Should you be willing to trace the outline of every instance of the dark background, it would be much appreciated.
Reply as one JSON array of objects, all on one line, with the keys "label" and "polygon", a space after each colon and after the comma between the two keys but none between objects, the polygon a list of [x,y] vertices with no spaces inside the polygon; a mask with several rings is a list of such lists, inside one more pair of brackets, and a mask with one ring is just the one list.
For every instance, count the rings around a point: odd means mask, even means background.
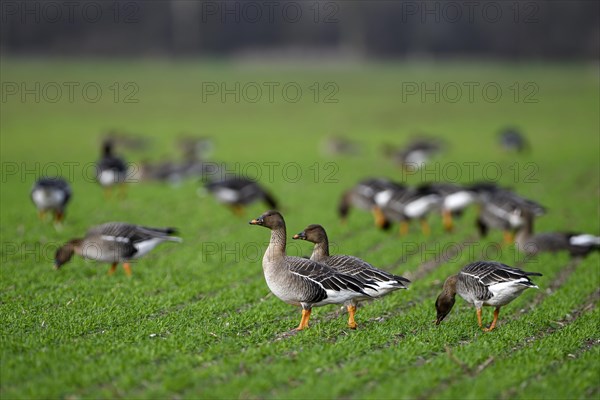
[{"label": "dark background", "polygon": [[97,1],[8,1],[1,2],[1,49],[4,54],[135,56],[234,56],[283,57],[300,54],[316,54],[322,57],[387,58],[464,56],[509,59],[597,59],[600,46],[600,10],[598,1],[280,1]]}]

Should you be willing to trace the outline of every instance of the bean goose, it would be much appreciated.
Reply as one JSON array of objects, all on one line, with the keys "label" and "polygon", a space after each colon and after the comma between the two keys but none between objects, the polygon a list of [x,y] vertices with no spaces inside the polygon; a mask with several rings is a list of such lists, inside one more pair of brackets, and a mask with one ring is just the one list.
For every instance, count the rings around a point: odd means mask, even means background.
[{"label": "bean goose", "polygon": [[375,202],[375,197],[378,193],[387,189],[400,188],[400,186],[385,178],[368,178],[361,181],[350,189],[343,193],[338,206],[338,213],[343,223],[345,222],[352,207],[371,212],[373,213],[376,226],[384,230],[389,229],[390,223],[385,217]]},{"label": "bean goose", "polygon": [[142,257],[159,244],[166,241],[181,242],[181,238],[171,235],[176,234],[176,228],[153,228],[118,222],[111,222],[93,227],[86,233],[85,237],[71,240],[57,250],[55,257],[55,268],[58,269],[72,258],[74,253],[84,258],[112,264],[108,274],[114,273],[118,264],[123,262],[123,267],[127,275],[131,276],[130,260]]},{"label": "bean goose", "polygon": [[405,169],[417,170],[423,167],[431,158],[442,150],[443,144],[439,139],[424,137],[415,138],[405,146],[401,148],[396,148],[392,145],[385,145],[383,150],[385,155],[392,159],[395,163]]},{"label": "bean goose", "polygon": [[344,255],[336,255],[330,256],[328,238],[325,230],[321,225],[311,224],[301,232],[293,236],[293,239],[306,240],[315,244],[310,260],[325,264],[338,272],[361,278],[367,281],[372,281],[377,290],[365,289],[365,291],[369,296],[362,298],[354,298],[349,300],[346,305],[349,315],[348,325],[354,329],[357,325],[354,318],[358,301],[381,297],[392,291],[399,289],[407,289],[406,284],[410,282],[408,279],[385,272],[373,266],[360,258]]},{"label": "bean goose", "polygon": [[568,251],[571,257],[584,257],[593,251],[600,251],[600,237],[590,234],[585,233],[563,232],[548,232],[533,234],[533,216],[529,212],[525,216],[525,223],[517,232],[515,239],[515,244],[518,249],[528,255],[535,255],[541,252],[551,252]]},{"label": "bean goose", "polygon": [[[484,331],[491,331],[495,328],[498,318],[500,308],[515,299],[527,288],[538,288],[529,278],[529,276],[541,276],[541,273],[533,272],[528,272],[496,262],[484,261],[478,261],[465,266],[458,274],[448,277],[444,283],[442,293],[437,297],[436,304],[437,318],[435,322],[437,326],[448,315],[455,303],[455,297],[457,293],[466,301],[475,306],[478,324]],[[482,306],[490,306],[495,307],[493,320],[489,328],[482,328]]]},{"label": "bean goose", "polygon": [[444,228],[447,232],[452,232],[454,227],[453,219],[461,215],[468,206],[474,203],[477,199],[477,195],[475,191],[455,184],[449,183],[442,182],[438,183],[432,183],[421,186],[428,189],[432,193],[437,194],[440,198],[439,205],[442,216],[442,220]]},{"label": "bean goose", "polygon": [[509,128],[500,132],[499,137],[499,142],[503,149],[507,151],[521,152],[525,152],[531,150],[531,146],[526,138],[521,132],[514,128]]},{"label": "bean goose", "polygon": [[215,181],[206,182],[205,187],[210,193],[214,195],[217,201],[230,207],[235,214],[239,215],[243,215],[244,207],[257,201],[264,201],[269,208],[277,208],[277,202],[273,196],[256,182],[247,178],[239,177],[236,177]]},{"label": "bean goose", "polygon": [[[302,316],[300,324],[295,330],[299,331],[307,328],[312,308],[329,304],[345,304],[356,298],[369,297],[367,290],[377,290],[374,282],[340,273],[323,264],[300,257],[286,256],[286,226],[282,215],[276,211],[267,211],[257,218],[249,222],[253,225],[263,226],[272,230],[269,245],[264,255],[262,263],[265,280],[271,292],[281,300],[290,304],[302,307]],[[349,326],[353,329],[357,326]]]},{"label": "bean goose", "polygon": [[480,205],[481,205],[479,215],[476,223],[481,237],[486,237],[490,228],[501,229],[504,233],[504,244],[510,244],[514,242],[514,232],[522,226],[525,222],[523,215],[525,212],[529,212],[536,216],[540,216],[545,214],[545,208],[537,202],[525,198],[509,190],[497,187],[495,185],[479,184],[472,187],[478,194]]},{"label": "bean goose", "polygon": [[414,219],[418,219],[420,221],[423,234],[428,235],[430,231],[429,225],[426,219],[427,215],[433,210],[439,208],[441,197],[427,186],[421,186],[417,188],[400,186],[394,188],[390,188],[376,194],[375,201],[385,218],[394,222],[399,222],[400,228],[400,235],[407,235],[409,228],[409,222]]},{"label": "bean goose", "polygon": [[48,178],[44,177],[37,180],[31,191],[31,197],[33,202],[38,210],[39,217],[43,220],[45,213],[49,211],[54,214],[54,221],[59,224],[64,218],[66,205],[67,205],[71,197],[72,192],[69,184],[63,179],[59,177],[53,178]]},{"label": "bean goose", "polygon": [[108,197],[113,186],[120,185],[122,196],[124,193],[125,183],[127,176],[127,165],[123,159],[113,154],[113,142],[110,140],[106,140],[103,144],[102,156],[96,165],[96,175],[98,183],[105,189],[105,195]]}]

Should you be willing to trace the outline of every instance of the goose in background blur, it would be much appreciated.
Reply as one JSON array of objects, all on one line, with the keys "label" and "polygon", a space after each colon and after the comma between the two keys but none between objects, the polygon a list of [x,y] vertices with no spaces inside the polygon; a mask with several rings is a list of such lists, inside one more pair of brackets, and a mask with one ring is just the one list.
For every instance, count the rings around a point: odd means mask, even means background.
[{"label": "goose in background blur", "polygon": [[515,237],[515,246],[522,252],[528,255],[536,255],[542,252],[556,252],[567,251],[572,258],[587,256],[591,251],[600,251],[600,236],[596,236],[588,233],[562,232],[546,232],[535,234],[533,233],[534,215],[530,212],[524,212],[524,218],[525,222],[518,230]]},{"label": "goose in background blur", "polygon": [[32,188],[30,195],[32,200],[38,211],[39,218],[43,221],[46,212],[53,212],[54,223],[60,223],[64,220],[66,206],[70,200],[72,193],[71,187],[66,180],[60,177],[42,177],[36,181]]},{"label": "goose in background blur", "polygon": [[528,152],[532,149],[526,137],[519,131],[515,128],[507,128],[499,133],[499,142],[502,148],[507,151],[520,153],[523,152]]},{"label": "goose in background blur", "polygon": [[124,148],[128,150],[137,151],[147,150],[151,143],[151,139],[144,136],[116,130],[111,130],[103,136],[101,142],[103,143],[109,141],[116,147],[120,148]]},{"label": "goose in background blur", "polygon": [[385,218],[375,201],[376,194],[387,189],[398,188],[401,186],[385,178],[378,177],[374,178],[367,178],[362,180],[350,189],[343,193],[338,204],[338,214],[343,223],[345,223],[352,207],[362,210],[372,212],[374,216],[376,226],[382,229],[388,229],[390,225],[389,221]]},{"label": "goose in background blur", "polygon": [[342,155],[355,156],[360,154],[361,146],[356,142],[344,137],[335,135],[325,138],[321,144],[321,151],[323,155],[328,156],[335,156]]},{"label": "goose in background blur", "polygon": [[398,222],[400,226],[400,235],[403,236],[407,234],[409,230],[409,222],[416,219],[420,221],[422,233],[426,235],[430,235],[430,228],[426,218],[430,212],[438,208],[442,199],[440,195],[433,191],[429,185],[424,185],[417,187],[409,187],[398,185],[396,187],[387,189],[379,192],[375,195],[375,202],[377,206],[381,211],[386,219],[392,222]]},{"label": "goose in background blur", "polygon": [[504,244],[510,244],[514,242],[514,232],[525,224],[524,213],[529,213],[536,217],[544,215],[547,210],[542,205],[532,200],[523,197],[507,189],[499,187],[494,184],[483,183],[472,185],[471,189],[475,190],[478,194],[478,200],[480,203],[480,211],[476,223],[479,233],[481,237],[486,237],[490,229],[501,229],[504,233]]},{"label": "goose in background blur", "polygon": [[96,177],[98,182],[105,190],[105,195],[109,198],[112,188],[117,185],[121,187],[121,194],[125,195],[125,183],[126,181],[128,168],[124,160],[114,154],[114,143],[110,140],[105,140],[102,145],[102,155],[96,166]]},{"label": "goose in background blur", "polygon": [[265,189],[256,181],[243,177],[227,177],[223,179],[209,180],[204,184],[204,188],[215,197],[218,202],[227,206],[231,209],[233,213],[240,216],[244,214],[245,207],[256,202],[262,201],[271,209],[277,209],[278,203],[272,194]]},{"label": "goose in background blur", "polygon": [[443,145],[441,141],[437,139],[424,137],[416,138],[403,147],[398,147],[388,144],[384,145],[383,150],[384,155],[391,159],[398,165],[405,169],[416,170],[421,168],[427,163],[436,155],[442,151]]},{"label": "goose in background blur", "polygon": [[466,208],[478,200],[477,193],[472,189],[451,183],[439,182],[437,183],[431,183],[423,185],[423,188],[431,192],[436,194],[440,197],[439,204],[444,229],[448,232],[452,232],[454,228],[454,218],[461,216]]}]

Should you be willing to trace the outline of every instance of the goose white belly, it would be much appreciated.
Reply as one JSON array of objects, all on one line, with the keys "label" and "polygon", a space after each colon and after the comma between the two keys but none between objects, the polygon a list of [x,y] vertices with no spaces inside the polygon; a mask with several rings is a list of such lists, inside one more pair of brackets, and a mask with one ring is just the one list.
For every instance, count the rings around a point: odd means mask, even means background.
[{"label": "goose white belly", "polygon": [[51,190],[37,189],[32,192],[32,198],[37,207],[41,209],[46,209],[59,208],[65,200],[65,193],[59,190]]},{"label": "goose white belly", "polygon": [[600,238],[590,234],[579,234],[581,235],[572,236],[569,241],[570,244],[574,246],[589,246],[596,245],[596,246],[600,245]]},{"label": "goose white belly", "polygon": [[428,212],[435,208],[439,200],[439,196],[435,195],[428,195],[419,198],[407,204],[404,208],[404,212],[407,217],[412,218],[420,218]]},{"label": "goose white belly", "polygon": [[122,174],[116,171],[109,169],[105,170],[102,170],[98,175],[98,179],[99,183],[103,186],[109,186],[113,185],[122,181]]},{"label": "goose white belly", "polygon": [[220,202],[225,203],[234,203],[240,200],[240,193],[236,190],[231,189],[223,187],[222,187],[215,190],[215,195]]},{"label": "goose white belly", "polygon": [[155,247],[160,243],[166,240],[162,238],[153,238],[151,239],[135,243],[134,246],[135,247],[137,251],[134,256],[133,258],[139,258],[150,252]]},{"label": "goose white belly", "polygon": [[453,193],[445,197],[444,200],[443,205],[446,210],[453,211],[461,210],[469,205],[475,201],[475,197],[472,193],[465,191],[458,191],[460,192]]},{"label": "goose white belly", "polygon": [[504,282],[489,286],[488,289],[494,296],[484,302],[485,305],[494,306],[502,306],[507,304],[519,296],[523,291],[529,287],[538,287],[536,286],[527,286],[520,283],[521,282],[527,282],[526,278],[521,280],[514,281],[508,282]]}]

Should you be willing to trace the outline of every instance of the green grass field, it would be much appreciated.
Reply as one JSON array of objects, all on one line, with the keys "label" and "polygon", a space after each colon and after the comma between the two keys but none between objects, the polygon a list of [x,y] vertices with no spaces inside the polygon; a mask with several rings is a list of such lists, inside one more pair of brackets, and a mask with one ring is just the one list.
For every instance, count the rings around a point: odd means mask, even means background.
[{"label": "green grass field", "polygon": [[[2,170],[1,203],[2,262],[1,297],[1,398],[597,398],[600,394],[599,254],[573,264],[565,253],[525,260],[510,246],[497,251],[502,234],[494,231],[485,241],[477,241],[473,223],[476,210],[468,210],[452,235],[442,233],[440,217],[431,216],[433,235],[425,238],[414,225],[409,236],[375,230],[367,212],[352,212],[347,225],[340,225],[335,212],[339,195],[362,177],[380,175],[415,183],[451,177],[460,182],[490,178],[544,204],[550,211],[536,223],[537,230],[575,230],[599,234],[599,79],[597,64],[514,64],[463,62],[350,65],[296,68],[202,62],[2,59],[3,96],[0,122]],[[290,337],[280,335],[298,324],[301,312],[270,295],[262,274],[261,257],[269,236],[268,230],[247,224],[266,209],[261,204],[252,205],[240,219],[210,197],[197,196],[198,181],[188,181],[177,187],[155,183],[131,184],[126,200],[105,200],[101,188],[90,180],[89,166],[99,157],[99,135],[112,128],[147,135],[153,144],[144,152],[119,151],[131,162],[175,156],[174,138],[184,132],[214,137],[214,159],[230,163],[243,172],[261,171],[261,180],[280,200],[290,237],[312,222],[325,225],[336,253],[359,255],[378,267],[414,278],[409,291],[396,292],[358,310],[356,332],[346,328],[346,315],[333,306],[314,309],[310,329]],[[434,302],[444,279],[467,263],[485,256],[545,274],[535,279],[541,290],[530,290],[502,310],[497,330],[487,334],[478,330],[474,311],[461,298],[446,320],[436,328]],[[134,265],[131,279],[121,271],[108,277],[108,266],[76,258],[57,272],[51,268],[56,246],[105,221],[125,221],[155,226],[177,226],[185,242],[163,245]],[[37,175],[58,171],[71,180],[74,194],[62,231],[39,221],[28,194]],[[443,137],[449,146],[428,171],[407,176],[379,153],[383,142],[402,144],[419,131]],[[304,91],[298,102],[287,101],[277,89],[272,103],[264,96],[255,103],[212,95],[202,98],[205,83],[294,83]],[[492,103],[476,88],[472,102],[465,91],[457,102],[449,91],[436,102],[434,96],[406,95],[407,84],[424,82],[431,87],[469,82],[502,88],[502,95]],[[35,84],[78,82],[78,89],[91,82],[103,91],[97,102],[86,100],[77,88],[72,103],[65,92],[55,103],[51,84],[36,102],[35,95],[10,94],[15,87],[35,88]],[[318,150],[323,136],[340,133],[361,142],[365,148],[359,157],[326,157]],[[532,142],[533,152],[527,155],[506,154],[497,145],[496,132],[507,125],[519,126]],[[450,245],[475,241],[446,262],[439,255]],[[337,86],[336,103],[323,102],[328,81]],[[309,244],[292,242],[290,254],[310,254]],[[125,102],[128,81],[140,90]],[[451,162],[458,163],[458,176],[443,167]],[[321,91],[316,103],[311,86],[316,82]],[[421,242],[425,247],[422,253],[408,252]]]}]

